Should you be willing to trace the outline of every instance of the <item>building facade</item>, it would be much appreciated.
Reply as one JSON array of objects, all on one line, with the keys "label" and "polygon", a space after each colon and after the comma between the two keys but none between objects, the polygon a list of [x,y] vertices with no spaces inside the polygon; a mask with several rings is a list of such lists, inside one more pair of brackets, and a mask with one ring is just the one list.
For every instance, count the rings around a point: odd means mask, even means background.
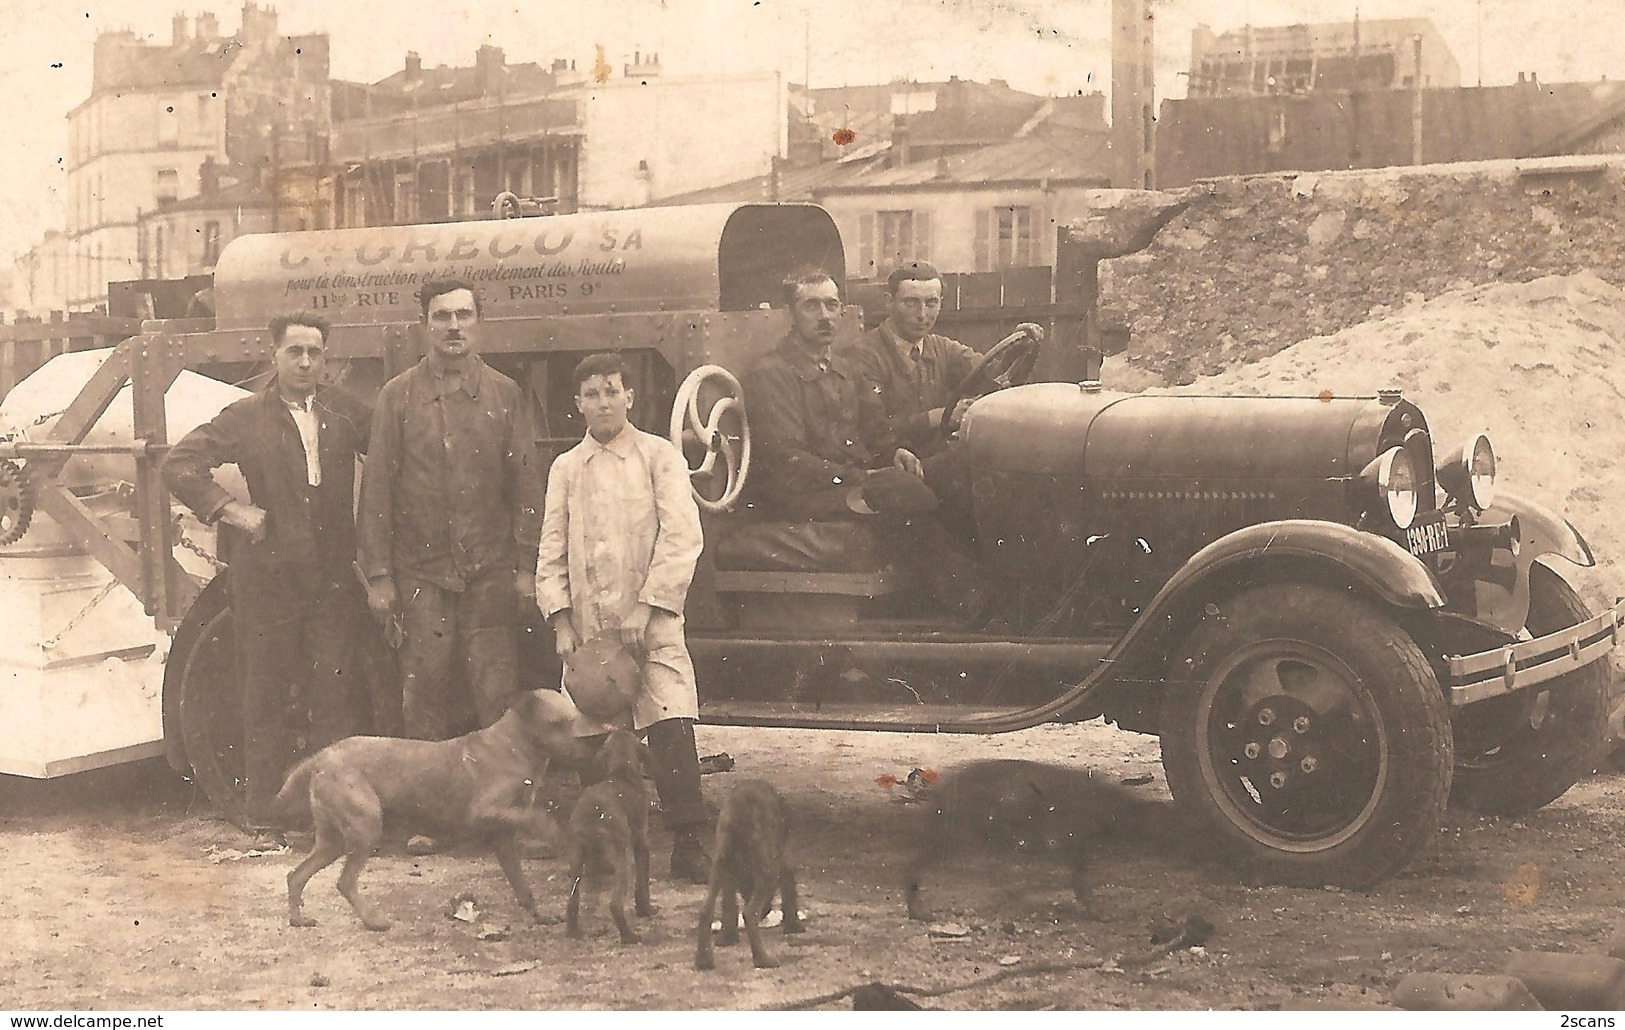
[{"label": "building facade", "polygon": [[[662,76],[658,56],[637,54],[615,74],[605,66],[602,82],[560,59],[544,69],[534,64],[509,64],[500,48],[482,46],[472,67],[424,68],[416,54],[408,54],[402,71],[374,84],[335,83],[331,160],[333,225],[356,226],[441,222],[491,217],[493,200],[503,191],[538,200],[547,213],[639,207],[673,194],[766,173],[785,150],[784,88],[775,73],[685,79]],[[695,139],[700,130],[715,144]]]},{"label": "building facade", "polygon": [[[148,43],[128,31],[102,33],[94,44],[92,94],[69,113],[68,189],[64,307],[86,311],[105,304],[107,282],[148,277],[140,226],[143,216],[203,191],[206,162],[228,181],[275,182],[285,169],[325,157],[329,115],[327,36],[279,36],[275,10],[244,3],[239,33],[223,38],[213,14],[175,15],[169,44]],[[315,207],[291,211],[289,226],[315,223]],[[48,249],[35,256],[46,261]]]},{"label": "building facade", "polygon": [[1202,24],[1193,31],[1187,96],[1191,98],[1313,93],[1329,91],[1456,88],[1462,84],[1459,64],[1429,19],[1357,20],[1350,22],[1245,27],[1218,35]]},{"label": "building facade", "polygon": [[1196,97],[1163,102],[1159,118],[1157,168],[1159,184],[1168,189],[1201,179],[1272,172],[1365,168],[1614,152],[1622,146],[1618,127],[1625,123],[1625,84],[1607,81],[1584,83],[1543,83],[1521,76],[1519,82],[1509,86],[1267,96]]}]

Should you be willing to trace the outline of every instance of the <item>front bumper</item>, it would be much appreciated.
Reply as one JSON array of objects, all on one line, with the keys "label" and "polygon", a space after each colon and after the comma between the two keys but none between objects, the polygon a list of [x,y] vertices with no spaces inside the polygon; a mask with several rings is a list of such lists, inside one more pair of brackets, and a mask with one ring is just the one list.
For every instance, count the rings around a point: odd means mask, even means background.
[{"label": "front bumper", "polygon": [[1609,609],[1582,623],[1545,636],[1470,655],[1448,657],[1448,695],[1451,706],[1462,706],[1536,685],[1560,677],[1604,658],[1617,643],[1621,628],[1625,623],[1625,599],[1620,599]]}]

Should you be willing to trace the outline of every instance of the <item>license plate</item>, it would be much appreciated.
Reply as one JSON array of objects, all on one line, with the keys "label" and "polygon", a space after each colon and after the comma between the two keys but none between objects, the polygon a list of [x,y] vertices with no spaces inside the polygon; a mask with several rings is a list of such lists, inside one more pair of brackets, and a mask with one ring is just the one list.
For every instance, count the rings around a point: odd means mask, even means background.
[{"label": "license plate", "polygon": [[1448,535],[1446,526],[1442,518],[1437,516],[1429,521],[1411,526],[1406,530],[1407,544],[1410,551],[1414,556],[1422,556],[1444,550],[1448,547]]}]

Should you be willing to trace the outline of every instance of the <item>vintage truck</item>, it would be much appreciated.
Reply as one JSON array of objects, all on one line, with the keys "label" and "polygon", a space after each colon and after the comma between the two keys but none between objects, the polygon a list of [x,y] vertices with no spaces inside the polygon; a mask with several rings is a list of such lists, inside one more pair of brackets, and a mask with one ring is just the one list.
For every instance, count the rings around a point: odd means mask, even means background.
[{"label": "vintage truck", "polygon": [[[1061,228],[1053,303],[1010,315],[1049,325],[1046,344],[1015,340],[988,352],[969,392],[1011,368],[1029,381],[976,399],[957,434],[971,469],[978,554],[1010,631],[994,635],[957,630],[881,552],[864,522],[777,523],[750,506],[750,402],[737,377],[786,331],[783,312],[769,309],[789,268],[813,263],[843,280],[844,244],[829,214],[814,205],[750,203],[242,237],[227,247],[215,272],[213,321],[153,321],[114,350],[58,357],[6,398],[0,446],[0,582],[12,620],[0,719],[21,731],[0,751],[1,771],[41,777],[161,753],[234,814],[241,732],[227,590],[206,528],[184,519],[155,472],[168,441],[209,417],[266,369],[269,315],[301,307],[330,317],[335,374],[364,395],[419,358],[417,284],[436,274],[463,274],[482,291],[485,357],[528,389],[546,454],[580,439],[567,371],[585,353],[614,348],[627,356],[638,401],[633,420],[672,439],[688,456],[708,540],[687,610],[705,723],[983,734],[1099,718],[1160,738],[1168,784],[1193,836],[1228,850],[1259,876],[1287,883],[1369,885],[1397,871],[1428,843],[1449,801],[1488,812],[1525,813],[1554,800],[1590,769],[1603,737],[1609,662],[1625,607],[1592,613],[1556,570],[1594,562],[1588,543],[1565,519],[1501,485],[1491,441],[1470,427],[1432,427],[1418,405],[1389,390],[1297,397],[1122,395],[1075,374],[1099,327],[1092,304],[1095,261],[1144,246],[1178,205],[1153,205],[1106,233],[1088,223]],[[364,615],[356,625],[358,673],[387,688],[390,656]],[[538,628],[525,647],[530,686],[556,685],[558,671]]]}]

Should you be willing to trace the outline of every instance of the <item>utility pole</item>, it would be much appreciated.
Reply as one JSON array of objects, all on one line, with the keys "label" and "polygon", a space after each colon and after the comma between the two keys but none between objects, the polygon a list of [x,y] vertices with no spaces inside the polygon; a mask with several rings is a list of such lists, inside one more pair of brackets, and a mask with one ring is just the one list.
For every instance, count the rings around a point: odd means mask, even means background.
[{"label": "utility pole", "polygon": [[1476,39],[1475,52],[1477,71],[1477,86],[1481,88],[1483,84],[1483,0],[1475,0]]},{"label": "utility pole", "polygon": [[1423,65],[1422,56],[1423,38],[1421,34],[1417,34],[1412,37],[1414,62],[1413,79],[1412,136],[1411,165],[1419,165],[1423,164]]},{"label": "utility pole", "polygon": [[1112,120],[1111,143],[1114,153],[1113,184],[1119,188],[1152,189],[1154,176],[1154,42],[1150,0],[1113,0],[1112,97]]}]

